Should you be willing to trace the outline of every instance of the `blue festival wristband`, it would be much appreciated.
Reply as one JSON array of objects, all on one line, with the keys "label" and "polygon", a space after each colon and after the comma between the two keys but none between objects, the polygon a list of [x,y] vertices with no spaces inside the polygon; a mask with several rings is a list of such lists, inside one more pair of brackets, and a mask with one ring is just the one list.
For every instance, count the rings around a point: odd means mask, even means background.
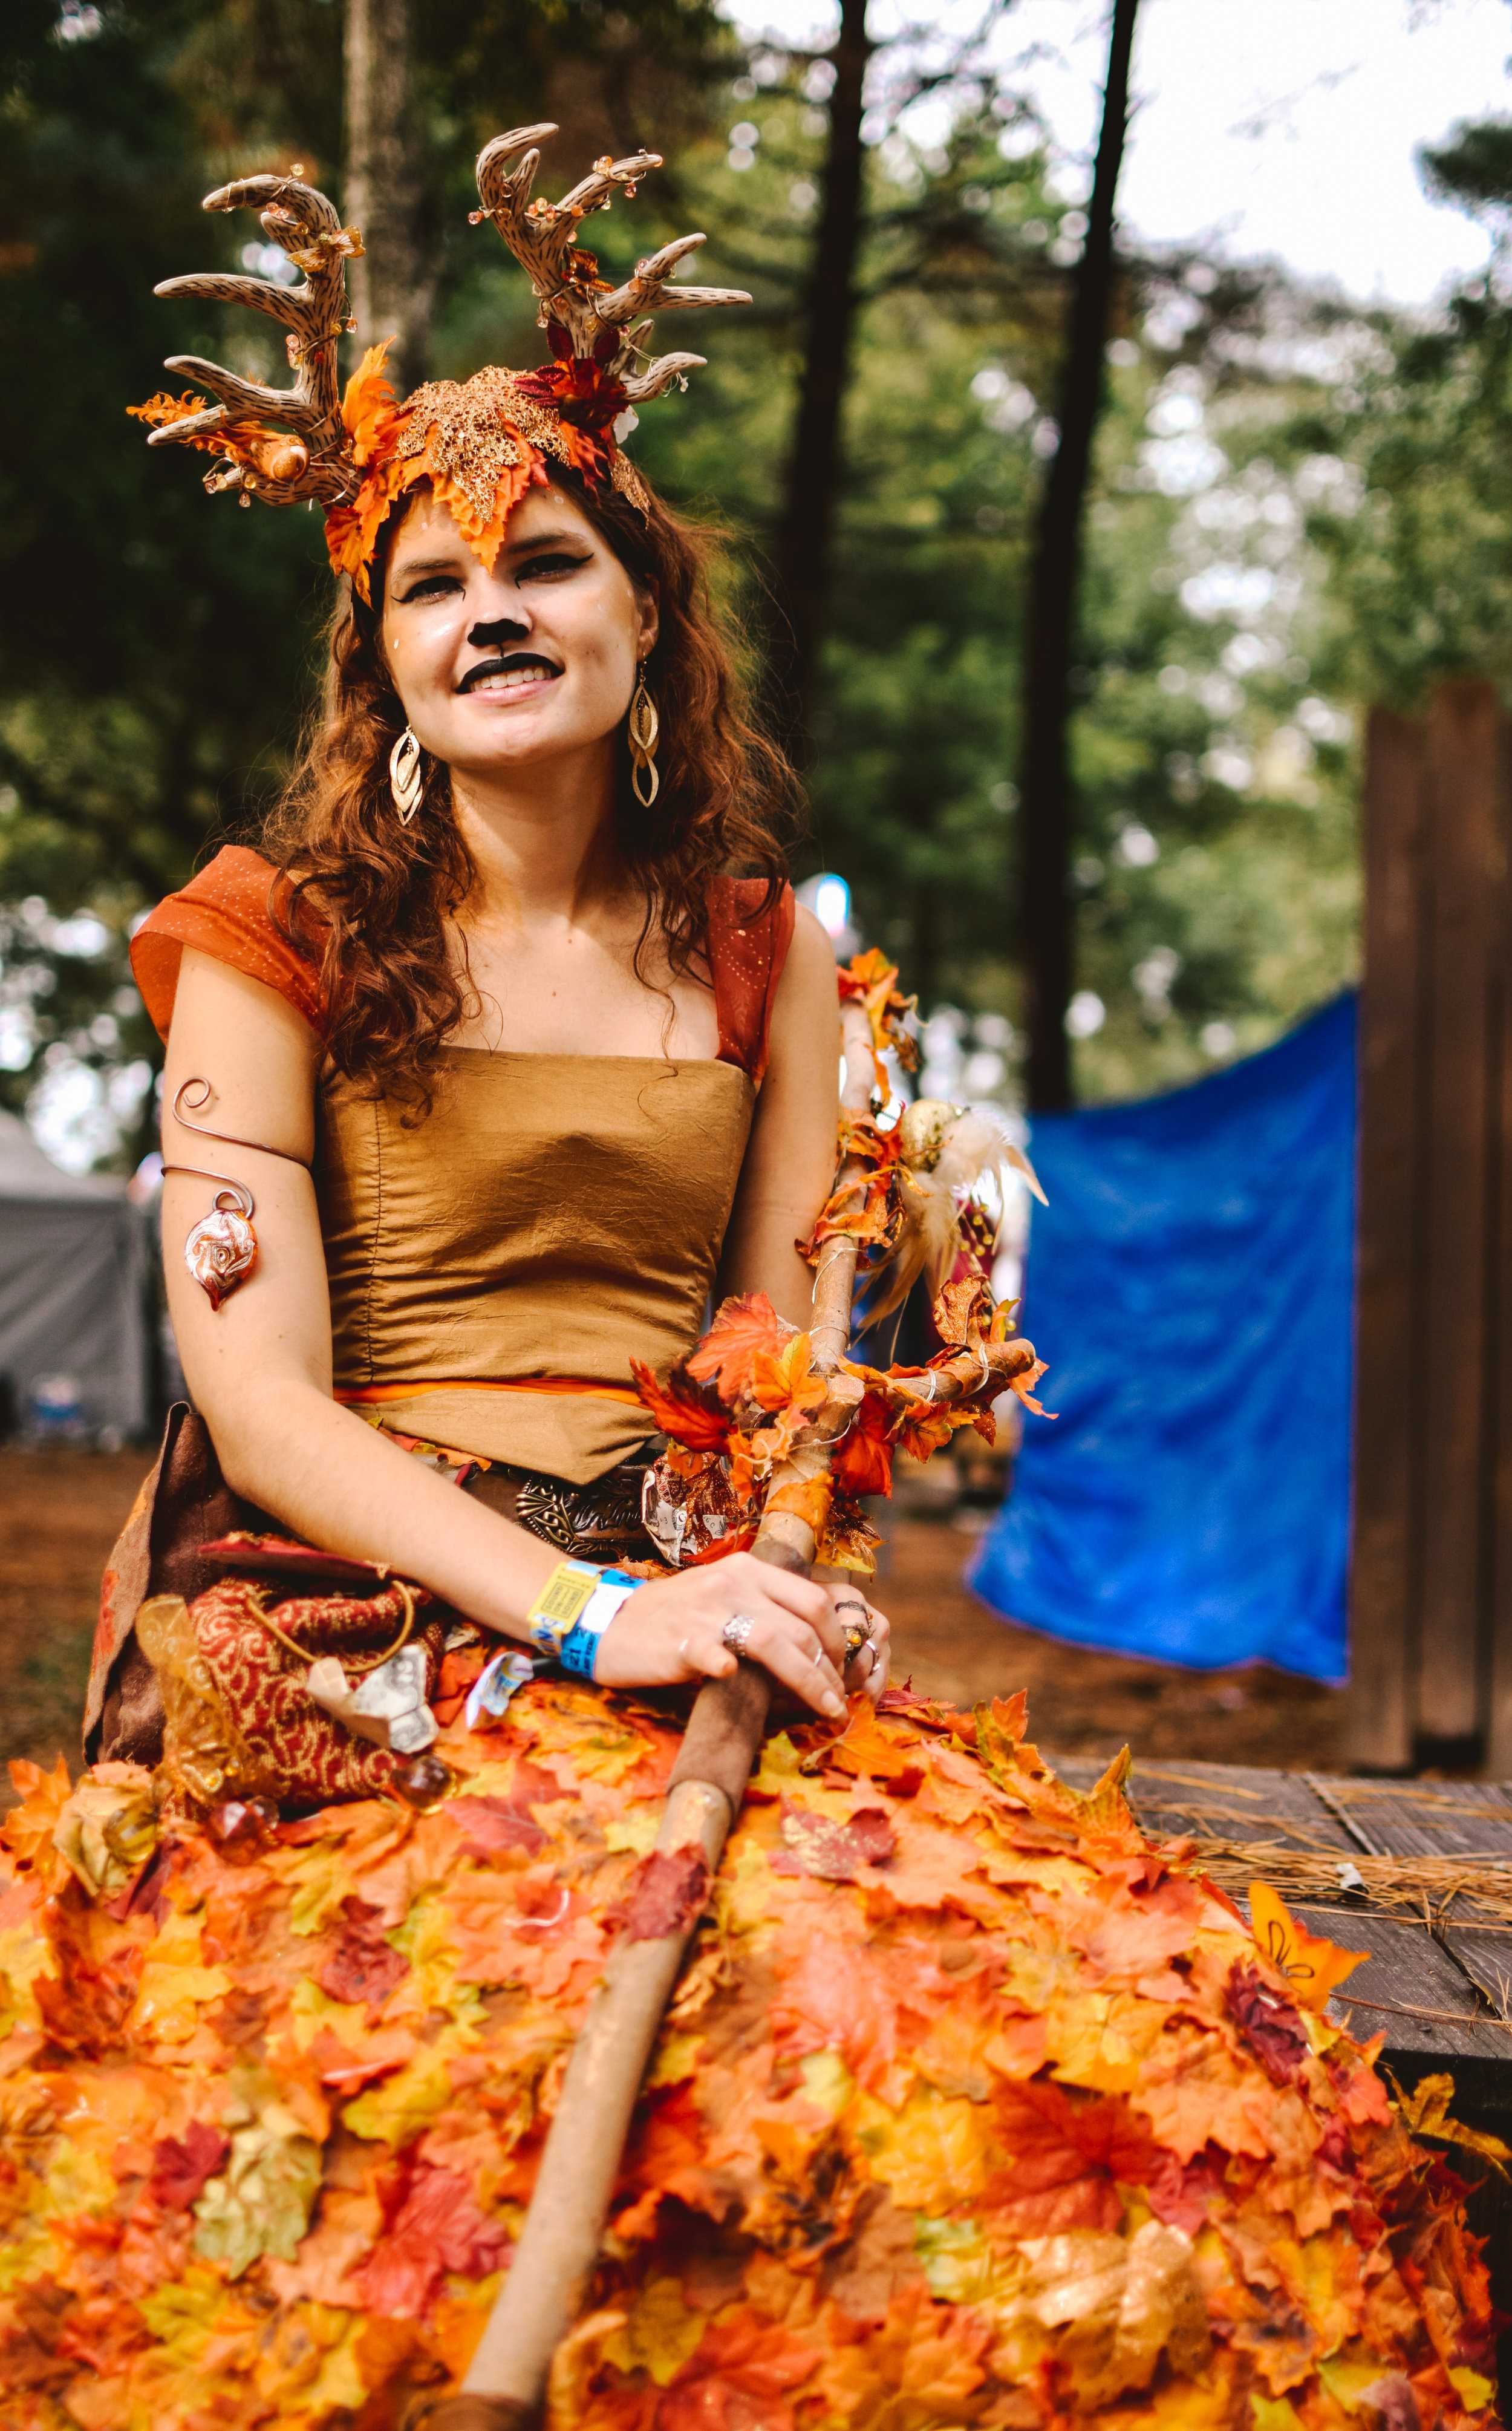
[{"label": "blue festival wristband", "polygon": [[628,1597],[645,1582],[614,1568],[603,1569],[599,1582],[569,1633],[561,1640],[557,1658],[565,1671],[592,1680],[596,1677],[596,1660],[603,1634]]}]

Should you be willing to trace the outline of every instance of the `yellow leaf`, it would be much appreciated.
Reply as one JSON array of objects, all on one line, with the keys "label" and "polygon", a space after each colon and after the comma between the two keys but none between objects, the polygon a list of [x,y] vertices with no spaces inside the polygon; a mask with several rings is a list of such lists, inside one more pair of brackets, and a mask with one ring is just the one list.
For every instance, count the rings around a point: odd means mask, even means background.
[{"label": "yellow leaf", "polygon": [[700,2034],[675,2032],[662,2037],[647,2084],[652,2087],[669,2086],[684,2082],[694,2073],[704,2047],[705,2039]]},{"label": "yellow leaf", "polygon": [[1481,2412],[1492,2405],[1496,2396],[1495,2384],[1470,2367],[1451,2367],[1448,2376],[1468,2410],[1473,2412]]},{"label": "yellow leaf", "polygon": [[1285,1976],[1296,2001],[1321,2012],[1335,1988],[1369,1954],[1345,1950],[1311,1933],[1291,1916],[1278,1891],[1261,1880],[1250,1885],[1251,1923],[1257,1946]]},{"label": "yellow leaf", "polygon": [[152,1959],[144,1965],[129,2023],[133,2034],[163,2043],[187,2042],[198,2029],[198,2008],[226,1997],[232,1989],[233,1978],[227,1969]]},{"label": "yellow leaf", "polygon": [[438,2045],[421,2050],[408,2065],[344,2105],[340,2117],[354,2135],[396,2148],[410,2139],[446,2105],[452,2091],[446,2059]]},{"label": "yellow leaf", "polygon": [[856,2106],[860,2141],[866,2152],[872,2175],[887,2185],[899,2208],[916,2211],[942,2211],[981,2195],[985,2184],[989,2155],[986,2110],[969,2100],[943,2097],[931,2088],[916,2087],[897,2113],[874,2097],[866,2096]]},{"label": "yellow leaf", "polygon": [[1250,2396],[1252,2431],[1304,2431],[1302,2419],[1288,2400],[1268,2398],[1255,2389]]},{"label": "yellow leaf", "polygon": [[605,1844],[611,1852],[647,1855],[654,1845],[659,1823],[657,1808],[649,1805],[643,1809],[633,1809],[624,1816],[609,1822],[605,1828]]},{"label": "yellow leaf", "polygon": [[622,2371],[645,2370],[658,2388],[666,2388],[701,2342],[708,2325],[708,2315],[686,2306],[678,2279],[667,2276],[649,2279],[627,2320],[604,2340],[602,2353]]},{"label": "yellow leaf", "polygon": [[836,2052],[826,2051],[808,2054],[799,2062],[806,2098],[832,2119],[837,2118],[849,2103],[855,2090],[854,2079],[843,2057]]},{"label": "yellow leaf", "polygon": [[1505,2174],[1505,2165],[1512,2160],[1512,2147],[1493,2134],[1463,2125],[1450,2116],[1449,2105],[1454,2096],[1453,2081],[1447,2072],[1422,2078],[1409,2093],[1396,2088],[1398,2107],[1404,2123],[1413,2134],[1460,2145],[1487,2158]]}]

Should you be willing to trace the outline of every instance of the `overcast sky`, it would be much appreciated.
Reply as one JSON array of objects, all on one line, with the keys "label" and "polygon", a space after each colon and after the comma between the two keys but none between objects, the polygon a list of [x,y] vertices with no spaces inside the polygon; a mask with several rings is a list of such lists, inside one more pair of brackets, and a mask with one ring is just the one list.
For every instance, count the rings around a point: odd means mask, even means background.
[{"label": "overcast sky", "polygon": [[[1464,214],[1426,199],[1414,162],[1417,146],[1441,139],[1459,119],[1511,111],[1512,8],[1506,0],[1141,0],[1134,77],[1139,100],[1120,191],[1121,216],[1145,239],[1209,242],[1231,257],[1275,255],[1308,277],[1332,277],[1356,298],[1425,302],[1451,277],[1484,264],[1487,241]],[[1044,50],[1007,79],[1033,93],[1060,145],[1085,156],[1093,143],[1105,40],[1103,0],[1016,0],[998,44],[1006,70],[1028,50]],[[747,28],[829,39],[835,11],[822,0],[731,0],[731,12]],[[982,13],[977,0],[873,0],[868,21],[882,34],[898,24],[971,23]]]}]

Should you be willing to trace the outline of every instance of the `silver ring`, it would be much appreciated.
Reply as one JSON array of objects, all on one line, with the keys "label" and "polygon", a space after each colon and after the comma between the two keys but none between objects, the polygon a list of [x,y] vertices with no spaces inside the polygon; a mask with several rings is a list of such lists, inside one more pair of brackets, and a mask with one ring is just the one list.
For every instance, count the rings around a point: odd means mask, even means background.
[{"label": "silver ring", "polygon": [[751,1632],[755,1624],[752,1617],[743,1613],[735,1613],[726,1619],[721,1632],[722,1644],[730,1651],[739,1656],[745,1655]]}]

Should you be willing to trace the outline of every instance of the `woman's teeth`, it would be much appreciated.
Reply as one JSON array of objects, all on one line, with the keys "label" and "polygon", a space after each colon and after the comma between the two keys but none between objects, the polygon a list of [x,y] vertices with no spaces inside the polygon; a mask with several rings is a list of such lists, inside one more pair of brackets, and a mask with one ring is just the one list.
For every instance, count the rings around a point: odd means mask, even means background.
[{"label": "woman's teeth", "polygon": [[469,687],[471,692],[500,694],[518,692],[529,687],[548,682],[553,679],[553,673],[543,667],[513,669],[482,677]]}]

